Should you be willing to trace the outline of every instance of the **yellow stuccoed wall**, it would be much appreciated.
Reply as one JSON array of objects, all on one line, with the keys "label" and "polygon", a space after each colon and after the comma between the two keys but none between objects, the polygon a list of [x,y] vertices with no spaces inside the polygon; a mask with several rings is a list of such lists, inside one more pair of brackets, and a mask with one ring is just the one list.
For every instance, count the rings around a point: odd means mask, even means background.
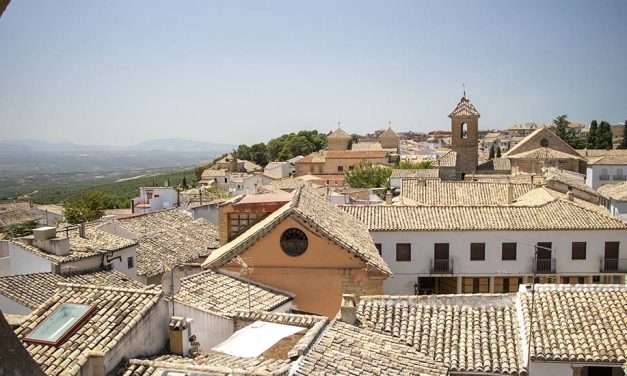
[{"label": "yellow stuccoed wall", "polygon": [[[382,294],[384,275],[368,272],[363,262],[359,259],[321,235],[316,233],[308,226],[302,224],[291,218],[286,218],[261,239],[253,244],[240,255],[249,266],[253,268],[250,278],[255,281],[297,295],[292,303],[294,309],[327,316],[333,319],[340,307],[342,293],[355,293],[359,295],[373,295]],[[300,229],[308,236],[308,248],[303,255],[296,257],[287,256],[280,247],[280,235],[287,229],[292,227]],[[224,268],[233,271],[239,271],[239,266],[231,264]]]}]

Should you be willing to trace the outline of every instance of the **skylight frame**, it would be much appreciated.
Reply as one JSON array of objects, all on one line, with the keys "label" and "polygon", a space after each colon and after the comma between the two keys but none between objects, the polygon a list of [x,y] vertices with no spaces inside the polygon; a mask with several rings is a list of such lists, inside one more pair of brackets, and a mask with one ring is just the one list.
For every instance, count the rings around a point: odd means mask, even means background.
[{"label": "skylight frame", "polygon": [[[57,346],[65,341],[80,327],[85,323],[98,308],[96,305],[91,305],[78,303],[64,302],[58,307],[23,338],[23,341],[29,343],[49,345]],[[80,317],[55,340],[49,340],[30,337],[32,334],[45,325],[50,322],[54,315],[66,306],[74,306],[89,307],[86,311],[80,315]]]}]

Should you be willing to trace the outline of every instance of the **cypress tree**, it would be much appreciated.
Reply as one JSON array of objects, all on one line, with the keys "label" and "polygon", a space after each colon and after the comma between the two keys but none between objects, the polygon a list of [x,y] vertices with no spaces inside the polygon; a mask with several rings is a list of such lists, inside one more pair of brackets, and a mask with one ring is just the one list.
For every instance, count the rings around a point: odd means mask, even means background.
[{"label": "cypress tree", "polygon": [[490,148],[489,153],[489,160],[492,160],[494,158],[495,154],[495,144],[493,143]]},{"label": "cypress tree", "polygon": [[610,124],[605,121],[601,121],[599,128],[599,131],[597,135],[597,140],[598,140],[597,144],[599,149],[613,149],[613,137]]},{"label": "cypress tree", "polygon": [[597,149],[598,135],[597,137],[598,131],[598,124],[596,120],[593,120],[590,125],[590,130],[587,139],[587,148],[590,149]]},{"label": "cypress tree", "polygon": [[555,128],[554,133],[560,138],[570,144],[568,127],[569,121],[567,120],[567,116],[568,115],[564,114],[555,118],[553,121]]},{"label": "cypress tree", "polygon": [[501,158],[501,150],[499,146],[496,146],[496,156],[497,158]]}]

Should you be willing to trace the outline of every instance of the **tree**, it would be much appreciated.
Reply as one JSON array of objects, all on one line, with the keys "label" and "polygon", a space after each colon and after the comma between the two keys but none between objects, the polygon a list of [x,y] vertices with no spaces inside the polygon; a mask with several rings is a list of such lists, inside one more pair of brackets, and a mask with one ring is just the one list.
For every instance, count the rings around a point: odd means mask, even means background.
[{"label": "tree", "polygon": [[589,133],[587,139],[587,147],[590,149],[596,149],[597,147],[598,128],[598,124],[596,120],[592,120],[590,127]]},{"label": "tree", "polygon": [[64,215],[66,222],[74,224],[96,220],[103,216],[106,206],[104,193],[95,191],[97,192],[90,192],[76,199],[75,201],[63,204],[64,210]]},{"label": "tree", "polygon": [[[265,143],[259,143],[251,146],[250,149],[250,154],[249,159],[261,166],[265,166],[269,160],[269,155]],[[242,159],[244,158],[239,158]]]},{"label": "tree", "polygon": [[599,149],[613,149],[613,136],[610,124],[605,121],[601,121],[598,131],[597,135],[597,139],[596,148]]},{"label": "tree", "polygon": [[501,158],[501,150],[499,146],[497,145],[495,145],[496,149],[496,158]]},{"label": "tree", "polygon": [[238,159],[246,160],[250,160],[252,159],[251,154],[251,149],[247,145],[241,144],[243,145],[239,145],[237,151]]},{"label": "tree", "polygon": [[619,146],[620,149],[627,149],[627,121],[625,121],[623,128],[623,137]]},{"label": "tree", "polygon": [[185,176],[184,175],[182,182],[182,187],[186,189],[187,187],[187,180]]},{"label": "tree", "polygon": [[345,183],[352,188],[370,188],[387,187],[389,183],[389,179],[393,170],[388,167],[378,165],[374,165],[370,162],[366,161],[362,161],[352,170],[347,171],[345,174]]},{"label": "tree", "polygon": [[427,169],[431,167],[431,161],[422,161],[417,163],[413,163],[409,161],[403,161],[397,160],[397,161],[394,166],[395,169]]},{"label": "tree", "polygon": [[564,114],[557,117],[553,120],[553,123],[555,127],[555,129],[554,133],[563,140],[567,142],[568,134],[568,126],[569,122],[567,119],[567,114]]},{"label": "tree", "polygon": [[15,224],[7,226],[5,230],[11,238],[26,236],[32,234],[32,229],[36,228],[40,226],[38,221],[28,221],[24,222]]},{"label": "tree", "polygon": [[494,143],[490,146],[489,155],[488,159],[491,160],[495,157],[495,145]]}]

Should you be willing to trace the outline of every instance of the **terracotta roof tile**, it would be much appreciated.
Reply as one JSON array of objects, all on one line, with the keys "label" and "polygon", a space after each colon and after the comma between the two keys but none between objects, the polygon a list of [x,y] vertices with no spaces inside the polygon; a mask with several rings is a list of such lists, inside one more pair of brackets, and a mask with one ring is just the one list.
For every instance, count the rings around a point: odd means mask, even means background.
[{"label": "terracotta roof tile", "polygon": [[455,372],[471,372],[501,374],[518,374],[525,371],[516,308],[513,294],[496,295],[476,295],[404,296],[384,296],[362,297],[358,307],[358,316],[362,326],[377,332],[394,336],[406,344],[414,347],[420,352],[445,365]]},{"label": "terracotta roof tile", "polygon": [[96,311],[72,334],[62,343],[57,346],[28,343],[24,343],[27,350],[41,367],[47,375],[71,375],[78,374],[89,358],[88,353],[92,350],[98,349],[106,354],[114,348],[121,339],[137,326],[139,322],[158,302],[161,294],[160,290],[139,290],[110,287],[99,287],[91,285],[80,285],[64,284],[53,297],[34,311],[27,317],[22,325],[14,331],[21,340],[40,323],[52,314],[57,307],[64,303],[85,304],[97,307]]},{"label": "terracotta roof tile", "polygon": [[174,297],[177,301],[201,310],[222,315],[229,315],[240,309],[246,309],[270,311],[290,301],[293,297],[286,293],[264,286],[218,272],[204,271],[181,279],[181,291]]},{"label": "terracotta roof tile", "polygon": [[134,246],[138,243],[134,240],[131,240],[99,230],[94,224],[88,224],[85,230],[85,237],[79,236],[79,231],[78,226],[74,226],[58,227],[56,236],[59,238],[69,238],[70,253],[65,256],[59,256],[45,251],[27,243],[33,237],[31,236],[12,240],[13,244],[32,253],[58,264],[64,263],[101,255],[110,251],[115,251]]},{"label": "terracotta roof tile", "polygon": [[418,375],[447,375],[448,371],[446,366],[419,352],[402,341],[389,335],[376,333],[334,320],[324,332],[319,340],[300,362],[294,374],[299,375]]},{"label": "terracotta roof tile", "polygon": [[454,110],[448,116],[452,118],[455,117],[480,117],[479,113],[474,106],[465,95],[460,99],[460,102],[456,106]]},{"label": "terracotta roof tile", "polygon": [[35,309],[49,299],[54,293],[57,288],[59,283],[68,283],[131,288],[142,289],[147,287],[138,282],[129,279],[123,274],[114,270],[98,270],[86,273],[67,275],[61,275],[48,272],[22,275],[17,275],[0,277],[0,294],[22,305],[31,309]]},{"label": "terracotta roof tile", "polygon": [[432,179],[439,178],[439,169],[435,168],[429,168],[427,169],[393,169],[392,171],[391,178],[428,178]]},{"label": "terracotta roof tile", "polygon": [[527,292],[520,294],[527,331],[532,327],[531,335],[531,360],[553,361],[623,363],[627,361],[627,288],[623,285],[536,285],[533,309],[535,319],[531,325],[531,293]]},{"label": "terracotta roof tile", "polygon": [[119,224],[136,235],[139,246],[137,252],[138,266],[137,264],[138,274],[149,277],[160,274],[165,268],[206,257],[219,246],[218,233],[214,225],[203,219],[193,219],[189,213],[178,209],[173,208],[124,218],[118,220]]},{"label": "terracotta roof tile", "polygon": [[403,179],[401,182],[401,197],[410,199],[418,205],[422,205],[447,206],[451,205],[470,206],[477,206],[481,205],[492,206],[508,205],[508,190],[510,186],[513,190],[513,198],[519,197],[535,188],[533,184],[514,184],[485,182],[463,181],[442,181],[434,179],[416,180],[418,179]]},{"label": "terracotta roof tile", "polygon": [[566,200],[555,199],[538,205],[516,206],[346,206],[342,207],[345,211],[366,224],[371,231],[434,231],[519,230],[533,231],[548,230],[627,230],[627,223],[608,214],[589,210]]}]

